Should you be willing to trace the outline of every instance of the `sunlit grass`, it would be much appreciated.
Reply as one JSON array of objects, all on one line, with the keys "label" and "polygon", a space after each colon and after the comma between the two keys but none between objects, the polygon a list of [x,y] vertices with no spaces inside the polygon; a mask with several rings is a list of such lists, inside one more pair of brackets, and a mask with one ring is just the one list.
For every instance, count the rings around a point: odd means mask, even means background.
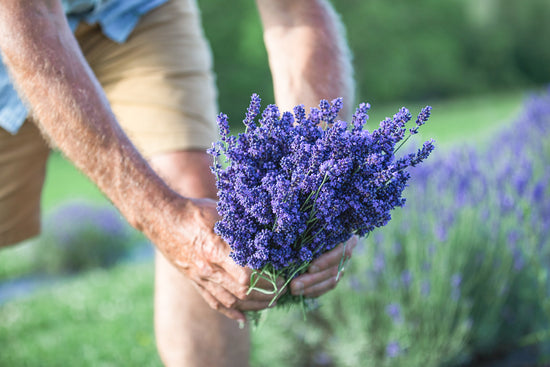
[{"label": "sunlit grass", "polygon": [[87,272],[77,277],[67,279],[44,288],[27,297],[14,300],[0,306],[0,366],[160,366],[161,364],[156,352],[152,320],[153,308],[153,263],[121,264],[109,271],[99,269]]},{"label": "sunlit grass", "polygon": [[90,181],[88,177],[78,170],[70,163],[58,152],[53,152],[48,161],[48,166],[46,179],[42,199],[42,206],[45,211],[49,210],[60,202],[77,198],[83,198],[100,203],[103,202],[108,202],[99,189]]},{"label": "sunlit grass", "polygon": [[510,92],[479,96],[469,96],[448,100],[440,100],[420,102],[397,102],[380,105],[372,105],[368,128],[372,129],[376,128],[379,121],[392,116],[403,106],[410,110],[414,119],[424,106],[431,105],[433,108],[430,120],[420,129],[419,138],[426,139],[433,138],[439,146],[445,147],[452,144],[469,142],[482,143],[496,131],[510,123],[519,112],[523,101],[527,95],[525,91],[514,91]]}]

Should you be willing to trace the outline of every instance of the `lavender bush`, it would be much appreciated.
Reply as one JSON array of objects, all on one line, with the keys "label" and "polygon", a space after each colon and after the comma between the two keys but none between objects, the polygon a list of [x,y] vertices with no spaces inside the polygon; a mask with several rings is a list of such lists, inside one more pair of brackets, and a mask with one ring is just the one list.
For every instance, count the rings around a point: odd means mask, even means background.
[{"label": "lavender bush", "polygon": [[218,210],[222,218],[214,228],[231,246],[231,256],[237,264],[254,269],[252,290],[258,278],[265,278],[274,285],[273,295],[279,295],[274,281],[280,276],[290,280],[307,269],[308,264],[323,253],[348,240],[353,235],[364,236],[389,222],[391,210],[406,203],[402,193],[410,177],[409,168],[417,165],[429,156],[434,147],[431,141],[427,142],[416,152],[397,157],[396,153],[402,144],[424,124],[430,115],[430,106],[423,109],[416,120],[415,126],[407,131],[406,124],[411,118],[410,112],[404,107],[391,119],[382,120],[379,128],[371,132],[363,128],[367,120],[369,104],[360,104],[349,125],[337,119],[343,100],[338,98],[331,103],[324,100],[307,115],[303,106],[294,107],[294,113],[287,112],[281,113],[276,105],[268,105],[256,124],[256,119],[260,112],[260,97],[253,94],[244,122],[247,131],[236,136],[229,135],[228,118],[222,114],[218,118],[221,139],[210,151],[216,160],[212,170],[216,174],[219,193]]},{"label": "lavender bush", "polygon": [[[310,315],[305,325],[298,314],[274,313],[254,335],[256,361],[255,366],[263,366],[262,358],[266,355],[286,366],[488,366],[547,365],[550,353],[550,307],[549,303],[550,225],[550,170],[550,90],[545,94],[534,96],[526,102],[524,112],[515,123],[497,133],[485,147],[464,146],[443,154],[414,171],[407,204],[384,230],[373,234],[355,253],[344,282],[324,298],[322,307]],[[272,352],[274,344],[303,351],[296,354]],[[269,343],[265,343],[264,334],[269,335]]]},{"label": "lavender bush", "polygon": [[99,206],[87,202],[77,201],[71,201],[62,204],[55,208],[47,215],[42,234],[39,238],[35,250],[35,261],[37,270],[49,273],[71,273],[95,267],[107,267],[113,265],[123,257],[137,241],[137,234],[113,207],[104,205]]}]

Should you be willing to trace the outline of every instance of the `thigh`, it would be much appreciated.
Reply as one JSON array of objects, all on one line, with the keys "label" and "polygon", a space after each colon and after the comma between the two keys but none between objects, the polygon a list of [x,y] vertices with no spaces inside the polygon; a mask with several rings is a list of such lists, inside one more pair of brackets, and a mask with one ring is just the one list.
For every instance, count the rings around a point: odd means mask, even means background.
[{"label": "thigh", "polygon": [[13,135],[0,128],[0,247],[22,241],[38,234],[40,230],[40,205],[41,193],[45,175],[45,170],[49,149],[37,128],[32,122],[26,121],[17,134]]}]

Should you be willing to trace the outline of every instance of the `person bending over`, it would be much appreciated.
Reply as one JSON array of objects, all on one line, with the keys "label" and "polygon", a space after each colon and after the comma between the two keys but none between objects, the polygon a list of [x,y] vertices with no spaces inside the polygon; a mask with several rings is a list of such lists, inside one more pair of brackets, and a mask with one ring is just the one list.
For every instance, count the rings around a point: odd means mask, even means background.
[{"label": "person bending over", "polygon": [[[38,234],[40,226],[39,201],[50,147],[56,147],[100,188],[132,226],[143,232],[156,245],[155,296],[155,325],[157,345],[162,361],[168,366],[247,366],[249,351],[249,331],[238,327],[237,321],[245,321],[244,311],[265,309],[271,297],[255,291],[247,295],[252,270],[236,266],[229,257],[230,247],[212,231],[217,220],[215,180],[210,171],[210,157],[204,152],[216,138],[215,118],[217,111],[211,52],[202,30],[199,11],[194,0],[1,0],[0,5],[0,128],[0,247],[13,244]],[[331,6],[324,0],[257,0],[275,91],[276,103],[285,111],[297,104],[316,106],[319,100],[343,96],[347,102],[352,100],[351,65],[341,25]],[[344,249],[340,246],[312,262],[307,273],[295,279],[290,286],[290,292],[315,298],[336,286],[335,274]],[[351,256],[352,246],[346,246],[346,256]]]}]

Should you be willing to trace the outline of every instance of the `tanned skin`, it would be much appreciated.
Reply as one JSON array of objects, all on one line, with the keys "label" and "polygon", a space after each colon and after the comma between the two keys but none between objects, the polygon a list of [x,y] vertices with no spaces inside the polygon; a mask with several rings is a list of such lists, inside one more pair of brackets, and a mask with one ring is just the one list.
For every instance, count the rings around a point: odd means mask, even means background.
[{"label": "tanned skin", "polygon": [[270,68],[273,78],[275,96],[278,106],[284,110],[292,111],[293,106],[303,104],[307,107],[317,107],[321,99],[331,100],[340,97],[344,97],[344,106],[340,116],[347,121],[351,116],[351,107],[354,103],[351,58],[344,36],[344,30],[332,8],[323,0],[276,0],[256,0],[264,30],[264,40],[268,54]]},{"label": "tanned skin", "polygon": [[[33,119],[46,137],[51,141],[82,171],[92,179],[131,224],[147,236],[170,263],[189,279],[211,307],[232,319],[245,321],[244,311],[265,309],[272,297],[255,291],[247,295],[251,270],[235,265],[228,256],[229,247],[212,229],[218,218],[214,200],[188,198],[180,195],[159,178],[121,130],[111,110],[101,87],[86,62],[69,28],[59,0],[1,0],[0,5],[0,51],[17,88],[29,107]],[[256,0],[264,27],[266,45],[273,76],[277,103],[285,110],[297,104],[316,105],[321,98],[345,97],[348,110],[352,101],[351,70],[343,41],[338,35],[339,27],[329,6],[322,0]],[[335,287],[338,264],[344,254],[342,245],[312,263],[308,272],[291,282],[291,292],[309,297],[316,297]],[[345,256],[350,256],[353,243],[346,247]],[[292,63],[286,55],[296,55]]]}]

